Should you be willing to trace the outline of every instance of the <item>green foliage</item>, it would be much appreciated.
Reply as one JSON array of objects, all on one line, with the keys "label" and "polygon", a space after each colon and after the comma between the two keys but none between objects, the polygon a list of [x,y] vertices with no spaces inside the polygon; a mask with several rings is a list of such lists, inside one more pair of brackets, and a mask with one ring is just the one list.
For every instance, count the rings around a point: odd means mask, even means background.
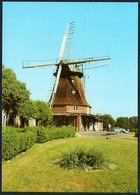
[{"label": "green foliage", "polygon": [[[2,161],[2,192],[35,192],[33,191],[41,192],[86,192],[92,194],[99,194],[103,192],[110,195],[118,192],[122,193],[136,194],[138,187],[138,140],[130,139],[131,140],[123,139],[110,139],[108,140],[99,138],[89,137],[77,137],[72,139],[67,138],[63,140],[56,140],[47,144],[37,144],[28,152],[20,156],[9,163]],[[103,163],[103,167],[100,171],[96,171],[86,172],[79,169],[70,170],[61,168],[57,166],[53,163],[57,163],[60,158],[61,160],[62,154],[69,153],[70,150],[74,151],[73,150],[77,147],[81,148],[83,146],[87,150],[94,147],[97,150],[102,152],[105,159],[105,163]],[[116,164],[116,167],[111,166]]]},{"label": "green foliage", "polygon": [[37,129],[37,141],[38,143],[42,143],[55,139],[70,137],[74,137],[75,135],[75,131],[74,127],[71,126],[67,127],[59,127],[51,126],[49,127],[45,127],[47,128],[42,127]]},{"label": "green foliage", "polygon": [[20,104],[18,111],[18,116],[20,116],[21,122],[22,123],[22,127],[25,125],[23,124],[27,124],[27,122],[30,117],[36,119],[37,123],[37,125],[41,125],[42,127],[42,125],[46,126],[50,124],[52,121],[52,117],[53,119],[51,111],[47,103],[42,101],[40,101],[26,100],[26,101]]},{"label": "green foliage", "polygon": [[32,147],[35,143],[37,138],[36,132],[34,131],[28,131],[26,132],[20,132],[19,135],[19,152],[22,152],[27,150]]},{"label": "green foliage", "polygon": [[138,117],[134,116],[129,118],[127,117],[118,117],[116,120],[115,126],[117,126],[121,128],[128,129],[132,132],[133,131],[134,133],[135,129],[138,129]]},{"label": "green foliage", "polygon": [[2,131],[2,158],[5,160],[11,159],[15,156],[21,152],[25,151],[32,147],[36,142],[39,143],[44,143],[51,140],[68,137],[74,137],[75,135],[75,130],[73,127],[69,126],[68,128],[66,127],[59,128],[55,127],[45,127],[41,126],[33,127],[26,126],[26,127],[19,129],[20,128],[8,127],[4,127]]},{"label": "green foliage", "polygon": [[76,148],[76,149],[67,154],[63,154],[63,156],[59,163],[61,167],[71,169],[75,168],[82,169],[97,169],[101,168],[104,161],[104,158],[101,152],[97,151],[93,150],[95,149],[91,149],[87,151],[86,151],[81,148]]},{"label": "green foliage", "polygon": [[118,117],[116,120],[115,126],[117,126],[121,128],[128,129],[129,127],[129,118],[127,117]]},{"label": "green foliage", "polygon": [[105,115],[101,115],[99,121],[103,122],[103,128],[104,130],[108,130],[109,128],[108,124],[109,126],[110,124],[112,128],[113,127],[115,123],[115,121],[112,116],[108,114],[103,114]]},{"label": "green foliage", "polygon": [[98,121],[99,121],[103,122],[103,126],[104,130],[108,130],[109,128],[108,124],[109,125],[110,123],[111,127],[115,127],[114,126],[126,129],[127,130],[128,128],[130,132],[135,132],[136,129],[138,129],[138,118],[137,116],[127,117],[118,117],[116,120],[116,121],[113,119],[111,115],[105,114],[100,116],[96,115],[98,116]]},{"label": "green foliage", "polygon": [[16,75],[13,71],[13,70],[9,68],[5,68],[5,66],[3,66],[2,69],[2,100],[3,108],[9,118],[9,124],[7,125],[13,125],[13,118],[17,116],[17,115],[20,117],[21,121],[21,126],[24,127],[30,117],[35,118],[40,125],[44,125],[45,126],[51,123],[52,121],[52,114],[48,104],[42,101],[35,101],[29,100],[30,93],[26,88],[26,84],[21,82],[17,80]]},{"label": "green foliage", "polygon": [[39,128],[36,128],[37,132],[37,142],[40,143],[45,143],[46,141],[46,128],[45,127],[39,126]]},{"label": "green foliage", "polygon": [[10,114],[12,118],[13,117],[16,116],[18,112],[19,105],[25,101],[29,99],[30,92],[26,89],[26,84],[21,82],[17,80],[16,76],[12,69],[8,68],[5,68],[3,65],[2,72],[2,100],[3,108],[7,114]]},{"label": "green foliage", "polygon": [[15,128],[10,127],[8,128],[4,128],[2,131],[2,158],[5,160],[11,159],[12,158],[18,154],[19,152],[19,146],[18,141],[19,139],[17,131],[16,132]]},{"label": "green foliage", "polygon": [[50,109],[48,104],[47,103],[43,101],[38,100],[33,102],[35,111],[33,117],[33,118],[37,119],[38,122],[40,122],[40,125],[46,126],[50,124],[52,121],[52,113]]},{"label": "green foliage", "polygon": [[19,116],[21,120],[22,126],[24,126],[24,125],[29,118],[34,116],[35,110],[34,105],[32,100],[27,100],[23,102],[19,105],[18,112],[18,116]]},{"label": "green foliage", "polygon": [[136,116],[132,116],[134,117],[130,117],[129,120],[129,127],[130,131],[134,131],[133,132],[137,129],[138,129],[138,117]]},{"label": "green foliage", "polygon": [[30,148],[35,144],[37,137],[36,131],[27,131],[23,129],[22,128],[22,132],[16,130],[16,128],[10,127],[5,127],[7,128],[3,128],[2,135],[2,159],[7,160],[11,159],[21,152],[24,151],[28,150]]}]

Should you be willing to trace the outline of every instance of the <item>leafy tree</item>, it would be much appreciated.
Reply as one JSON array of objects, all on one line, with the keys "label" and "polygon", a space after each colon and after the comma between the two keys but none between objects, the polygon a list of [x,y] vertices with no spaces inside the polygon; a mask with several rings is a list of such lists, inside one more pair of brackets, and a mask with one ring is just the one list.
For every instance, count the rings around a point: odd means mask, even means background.
[{"label": "leafy tree", "polygon": [[[27,122],[30,117],[36,118],[38,124],[39,120],[41,125],[46,125],[52,122],[52,114],[49,108],[48,104],[42,101],[34,101],[29,99],[30,93],[26,88],[26,84],[21,82],[17,80],[16,75],[13,70],[9,68],[5,68],[4,64],[2,67],[2,102],[4,111],[7,113],[7,116],[12,119],[18,115],[19,116],[21,120],[22,126]],[[12,122],[9,123],[12,124]]]},{"label": "leafy tree", "polygon": [[129,127],[129,118],[127,117],[118,117],[116,120],[115,126],[126,129],[130,128]]},{"label": "leafy tree", "polygon": [[133,116],[129,118],[129,127],[130,131],[136,131],[137,128],[138,130],[138,117],[137,116]]},{"label": "leafy tree", "polygon": [[34,107],[35,111],[33,116],[36,120],[37,122],[37,126],[40,121],[40,125],[44,125],[45,126],[51,123],[52,121],[52,113],[50,109],[48,104],[46,102],[38,100],[34,101]]},{"label": "leafy tree", "polygon": [[18,116],[19,116],[21,121],[21,125],[22,127],[26,124],[27,124],[29,118],[34,116],[36,111],[34,107],[34,102],[31,100],[27,100],[23,102],[19,105],[18,112]]},{"label": "leafy tree", "polygon": [[103,128],[104,130],[108,130],[109,129],[109,125],[111,125],[111,127],[113,127],[115,123],[115,121],[112,116],[108,114],[103,114],[105,115],[101,115],[99,121],[102,122],[103,122]]},{"label": "leafy tree", "polygon": [[21,82],[17,80],[16,76],[12,69],[8,68],[4,68],[6,67],[4,65],[2,68],[2,100],[3,108],[7,114],[8,115],[12,117],[15,117],[17,115],[19,106],[20,104],[29,99],[30,92],[26,89],[26,84]]},{"label": "leafy tree", "polygon": [[134,130],[138,129],[138,117],[134,116],[129,118],[127,117],[118,117],[116,120],[115,126],[117,126],[121,128],[128,129],[131,131],[136,131]]}]

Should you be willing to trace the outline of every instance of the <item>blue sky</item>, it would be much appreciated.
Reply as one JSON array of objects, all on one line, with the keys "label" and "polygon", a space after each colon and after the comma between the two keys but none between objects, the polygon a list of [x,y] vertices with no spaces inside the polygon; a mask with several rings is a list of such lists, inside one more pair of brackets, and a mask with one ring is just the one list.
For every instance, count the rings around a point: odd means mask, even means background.
[{"label": "blue sky", "polygon": [[122,116],[137,116],[138,103],[137,99],[138,95],[138,3],[103,3],[69,2],[3,2],[3,64],[8,68],[13,69],[16,74],[18,80],[26,83],[27,89],[29,89],[31,93],[31,99],[35,100],[38,99],[45,101],[47,100],[47,96],[53,72],[53,68],[22,69],[22,60],[45,60],[58,58],[60,47],[66,27],[69,22],[75,21],[75,27],[74,38],[72,44],[71,58],[96,57],[110,56],[111,60],[109,66],[85,71],[86,81],[86,97],[89,103],[92,107],[92,114],[110,114],[115,118]]}]

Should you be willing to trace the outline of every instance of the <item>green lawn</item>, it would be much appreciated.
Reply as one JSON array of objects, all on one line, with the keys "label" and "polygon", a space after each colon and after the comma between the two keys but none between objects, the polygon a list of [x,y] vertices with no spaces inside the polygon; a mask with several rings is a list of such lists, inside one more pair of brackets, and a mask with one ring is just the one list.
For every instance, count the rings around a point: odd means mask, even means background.
[{"label": "green lawn", "polygon": [[[137,140],[131,140],[118,139],[114,138],[110,139],[90,137],[77,137],[73,138],[69,138],[56,140],[42,144],[36,144],[29,150],[25,153],[21,154],[12,160],[11,161],[3,162],[2,169],[2,191],[17,192],[137,192],[138,188],[137,145],[138,144]],[[110,167],[103,168],[102,170],[92,171],[72,170],[68,170],[61,168],[57,165],[52,162],[60,158],[62,154],[78,146],[89,148],[94,147],[98,150],[104,153],[106,161]],[[115,169],[112,168],[115,166]]]}]

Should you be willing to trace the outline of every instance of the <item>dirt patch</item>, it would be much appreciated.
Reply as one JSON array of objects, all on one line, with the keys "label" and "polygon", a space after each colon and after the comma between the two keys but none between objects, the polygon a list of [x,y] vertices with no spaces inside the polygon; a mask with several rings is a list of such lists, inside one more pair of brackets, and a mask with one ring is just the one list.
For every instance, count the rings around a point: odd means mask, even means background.
[{"label": "dirt patch", "polygon": [[99,169],[85,168],[84,171],[87,172],[95,172],[104,171],[108,169],[109,169],[113,170],[117,168],[117,165],[113,163],[110,163],[103,166],[103,167]]},{"label": "dirt patch", "polygon": [[111,164],[108,164],[108,168],[112,169],[116,169],[117,167],[117,165],[113,163],[109,163]]}]

